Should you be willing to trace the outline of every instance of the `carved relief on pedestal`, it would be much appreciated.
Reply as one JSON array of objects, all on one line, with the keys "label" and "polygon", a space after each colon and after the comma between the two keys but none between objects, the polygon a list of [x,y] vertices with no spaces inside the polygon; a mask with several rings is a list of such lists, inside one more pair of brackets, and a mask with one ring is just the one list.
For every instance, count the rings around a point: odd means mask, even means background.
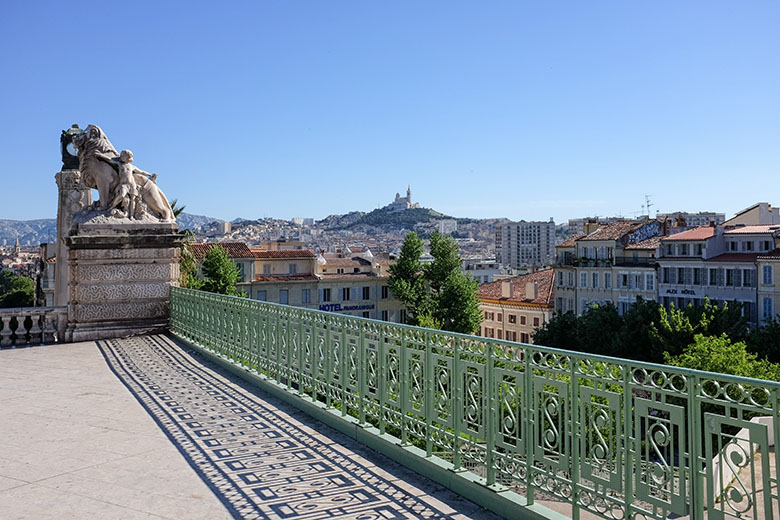
[{"label": "carved relief on pedestal", "polygon": [[163,282],[132,282],[130,283],[88,284],[84,283],[80,284],[76,287],[74,298],[81,303],[88,302],[98,302],[107,303],[118,300],[151,299],[165,299],[169,297],[170,289],[170,284]]}]

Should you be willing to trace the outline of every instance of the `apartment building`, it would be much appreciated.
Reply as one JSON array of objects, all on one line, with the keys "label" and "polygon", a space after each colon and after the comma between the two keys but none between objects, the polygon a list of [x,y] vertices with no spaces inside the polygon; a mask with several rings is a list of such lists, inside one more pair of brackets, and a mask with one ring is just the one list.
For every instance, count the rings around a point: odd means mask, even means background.
[{"label": "apartment building", "polygon": [[478,290],[478,297],[480,301],[480,308],[483,312],[483,320],[479,334],[485,337],[531,343],[534,331],[552,318],[554,310],[553,303],[553,269],[545,269],[529,274],[505,279],[481,285]]},{"label": "apartment building", "polygon": [[[659,301],[666,307],[673,305],[679,308],[691,305],[702,305],[706,297],[716,305],[735,301],[742,304],[743,313],[754,325],[764,318],[764,304],[768,313],[774,313],[775,288],[774,271],[774,253],[780,233],[780,225],[739,226],[701,227],[661,239],[659,260]],[[764,273],[763,267],[771,268]]]},{"label": "apartment building", "polygon": [[570,238],[556,247],[557,255],[555,267],[555,309],[557,313],[574,312],[579,315],[583,313],[593,304],[613,303],[622,315],[638,297],[650,300],[656,300],[656,258],[662,227],[659,222],[650,220],[632,221],[623,220],[600,226],[587,233]]},{"label": "apartment building", "polygon": [[725,214],[713,212],[700,212],[694,213],[679,211],[668,213],[658,213],[655,218],[661,221],[668,220],[672,222],[684,222],[684,226],[689,227],[710,226],[713,222],[716,226],[721,225],[725,222]]},{"label": "apartment building", "polygon": [[528,222],[524,221],[499,224],[496,228],[496,252],[497,260],[501,265],[515,269],[531,266],[537,267],[550,266],[555,260],[555,224],[552,218],[548,222],[538,221]]}]

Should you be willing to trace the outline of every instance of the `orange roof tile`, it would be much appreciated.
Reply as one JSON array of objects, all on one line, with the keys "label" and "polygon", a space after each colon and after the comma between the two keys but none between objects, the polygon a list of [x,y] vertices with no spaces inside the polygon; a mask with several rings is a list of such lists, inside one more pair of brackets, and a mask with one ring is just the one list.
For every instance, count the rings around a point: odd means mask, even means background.
[{"label": "orange roof tile", "polygon": [[614,240],[618,239],[640,227],[643,223],[632,221],[618,221],[599,227],[597,230],[579,239],[583,241]]},{"label": "orange roof tile", "polygon": [[724,234],[751,234],[770,233],[774,233],[780,230],[780,225],[752,225],[748,226],[743,226],[737,227],[724,231]]},{"label": "orange roof tile", "polygon": [[[552,294],[554,273],[554,269],[545,269],[532,273],[479,285],[477,296],[483,300],[495,300],[522,303],[549,304],[552,298]],[[538,283],[538,289],[537,297],[533,299],[526,298],[526,283]],[[511,282],[512,296],[508,298],[502,297],[502,283]]]},{"label": "orange roof tile", "polygon": [[203,259],[212,248],[216,246],[221,246],[226,250],[231,258],[254,258],[254,254],[244,242],[213,242],[211,243],[191,243],[190,246],[196,259]]},{"label": "orange roof tile", "polygon": [[310,274],[301,274],[299,275],[276,275],[258,276],[254,278],[254,281],[259,282],[292,281],[317,281],[318,279],[316,275]]},{"label": "orange roof tile", "polygon": [[556,245],[556,247],[573,247],[576,245],[575,242],[580,239],[586,236],[584,233],[577,235],[573,237],[571,237]]},{"label": "orange roof tile", "polygon": [[662,242],[675,241],[686,241],[705,240],[714,236],[715,232],[715,228],[708,226],[702,226],[689,230],[685,231],[669,236],[662,238]]},{"label": "orange roof tile", "polygon": [[660,236],[656,236],[637,243],[631,243],[626,245],[624,249],[645,250],[655,250],[660,244],[662,238],[664,238]]},{"label": "orange roof tile", "polygon": [[294,258],[312,258],[316,255],[310,250],[276,250],[270,251],[251,248],[255,258],[262,259]]}]

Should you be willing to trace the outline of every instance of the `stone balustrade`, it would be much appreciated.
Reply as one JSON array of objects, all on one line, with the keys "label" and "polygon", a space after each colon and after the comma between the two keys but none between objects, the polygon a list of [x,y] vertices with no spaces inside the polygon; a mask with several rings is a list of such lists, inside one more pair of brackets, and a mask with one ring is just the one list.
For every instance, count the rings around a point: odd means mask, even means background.
[{"label": "stone balustrade", "polygon": [[67,307],[63,306],[51,307],[29,307],[0,309],[0,348],[16,346],[50,344],[64,341],[65,328],[67,324]]}]

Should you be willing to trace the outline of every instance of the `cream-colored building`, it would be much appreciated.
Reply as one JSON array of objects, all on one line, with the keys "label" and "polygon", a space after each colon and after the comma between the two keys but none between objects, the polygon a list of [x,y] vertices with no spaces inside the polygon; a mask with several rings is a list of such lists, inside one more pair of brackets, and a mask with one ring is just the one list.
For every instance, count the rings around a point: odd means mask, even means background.
[{"label": "cream-colored building", "polygon": [[553,269],[545,269],[533,273],[501,280],[481,285],[478,290],[478,297],[480,301],[480,308],[483,312],[483,320],[479,334],[485,337],[528,343],[532,343],[533,334],[535,330],[549,321],[554,313],[553,298]]},{"label": "cream-colored building", "polygon": [[758,309],[760,320],[764,321],[776,318],[780,315],[780,249],[774,249],[773,251],[763,254],[759,254],[756,260],[758,277],[757,294]]},{"label": "cream-colored building", "polygon": [[627,311],[630,305],[639,297],[648,300],[655,300],[657,296],[656,261],[662,227],[658,221],[643,220],[639,221],[618,221],[592,229],[587,229],[586,233],[572,238],[556,246],[557,258],[555,266],[555,309],[557,313],[573,312],[581,316],[591,305],[612,302],[621,314]]}]

